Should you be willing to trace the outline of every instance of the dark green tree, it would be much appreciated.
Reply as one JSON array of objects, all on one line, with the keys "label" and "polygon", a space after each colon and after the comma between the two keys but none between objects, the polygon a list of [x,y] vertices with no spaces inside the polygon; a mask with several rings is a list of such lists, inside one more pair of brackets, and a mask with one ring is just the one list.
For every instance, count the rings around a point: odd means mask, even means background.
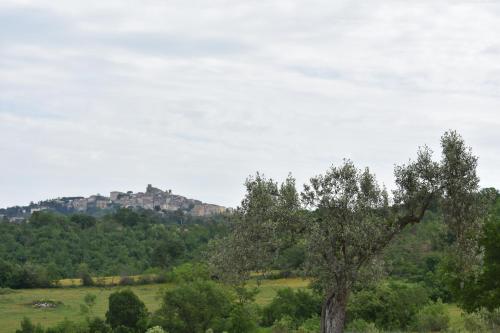
[{"label": "dark green tree", "polygon": [[90,286],[94,285],[94,282],[90,273],[88,265],[85,263],[81,263],[78,268],[78,277],[81,279],[83,287],[84,286]]},{"label": "dark green tree", "polygon": [[224,288],[214,282],[205,280],[198,280],[188,283],[183,283],[176,288],[168,291],[164,294],[161,307],[155,314],[153,322],[161,326],[167,331],[171,333],[205,333],[207,329],[212,329],[216,332],[221,332],[225,330],[232,308],[232,304],[230,296]]},{"label": "dark green tree", "polygon": [[70,220],[78,225],[83,229],[91,228],[92,227],[96,225],[97,221],[95,217],[85,214],[75,214],[71,216]]},{"label": "dark green tree", "polygon": [[123,327],[130,330],[132,332],[143,332],[147,326],[148,316],[148,312],[145,305],[132,291],[127,289],[127,290],[118,291],[113,293],[109,296],[109,307],[106,316],[106,321],[114,330]]},{"label": "dark green tree", "polygon": [[304,290],[299,290],[295,291],[290,288],[286,288],[278,290],[277,294],[270,304],[263,309],[263,317],[262,321],[265,326],[271,326],[275,321],[279,321],[282,317],[287,316],[293,319],[296,327],[303,323],[306,320],[314,316],[319,316],[321,312],[321,298]]},{"label": "dark green tree", "polygon": [[[454,279],[455,293],[462,307],[470,312],[478,310],[482,308],[492,311],[500,307],[500,217],[489,220],[485,225],[482,238],[478,242],[484,252],[481,265],[475,275],[469,275],[465,281],[460,278],[459,274],[453,275]],[[452,271],[459,271],[457,267]],[[457,283],[464,281],[461,285]]]}]

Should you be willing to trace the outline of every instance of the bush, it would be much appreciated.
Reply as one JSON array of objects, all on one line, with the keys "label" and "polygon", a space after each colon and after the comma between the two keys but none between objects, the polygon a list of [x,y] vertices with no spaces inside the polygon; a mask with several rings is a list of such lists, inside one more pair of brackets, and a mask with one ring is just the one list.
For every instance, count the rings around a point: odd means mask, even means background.
[{"label": "bush", "polygon": [[21,322],[21,328],[17,330],[16,329],[16,333],[44,333],[44,331],[40,324],[36,325],[36,326],[32,323],[30,319],[26,317],[25,316]]},{"label": "bush", "polygon": [[300,326],[305,320],[321,313],[321,299],[315,295],[303,290],[299,290],[295,291],[290,288],[285,288],[278,291],[276,296],[268,306],[263,309],[263,317],[262,321],[263,325],[268,326],[272,325],[283,317],[288,316],[294,320],[295,326]]},{"label": "bush", "polygon": [[147,322],[148,314],[145,304],[130,290],[124,290],[112,293],[109,297],[109,308],[106,314],[106,320],[114,330],[124,331],[129,329],[133,332],[144,332]]},{"label": "bush", "polygon": [[362,319],[356,319],[348,324],[346,328],[346,332],[349,333],[378,333],[380,332],[377,328],[374,323],[368,322]]},{"label": "bush", "polygon": [[429,302],[427,290],[419,284],[391,280],[380,283],[373,288],[362,290],[352,295],[348,307],[348,316],[349,320],[362,319],[367,322],[372,322],[379,328],[387,330],[404,330],[412,323],[416,314],[420,308]]},{"label": "bush", "polygon": [[67,319],[66,319],[61,322],[56,325],[57,326],[47,328],[45,332],[46,333],[84,333],[88,332],[88,328],[86,324],[87,323],[77,323]]},{"label": "bush", "polygon": [[204,333],[207,329],[211,328],[218,332],[224,331],[228,324],[229,315],[232,309],[232,300],[230,294],[221,286],[212,281],[203,281],[200,280],[189,283],[181,283],[177,288],[164,292],[161,308],[155,314],[153,321],[154,325],[159,325],[171,333]]},{"label": "bush", "polygon": [[251,304],[237,304],[232,308],[228,321],[228,331],[236,333],[247,333],[254,332],[257,328],[257,308]]},{"label": "bush", "polygon": [[84,286],[93,286],[94,284],[94,282],[90,273],[88,265],[84,263],[81,263],[78,268],[78,277],[81,279],[83,287]]},{"label": "bush", "polygon": [[278,320],[276,320],[272,327],[272,333],[290,333],[294,330],[296,326],[294,322],[294,319],[288,315],[284,315]]},{"label": "bush", "polygon": [[89,329],[88,327],[89,333],[110,333],[111,331],[111,327],[102,319],[97,317],[89,321]]},{"label": "bush", "polygon": [[297,333],[316,333],[320,332],[320,318],[317,316],[310,318],[303,322],[301,326],[297,329]]},{"label": "bush", "polygon": [[416,331],[423,332],[429,332],[444,331],[448,328],[450,319],[444,304],[438,299],[438,302],[427,305],[420,309],[416,315],[415,319],[414,328]]},{"label": "bush", "polygon": [[473,313],[468,313],[464,315],[464,325],[467,331],[474,333],[492,332],[496,332],[500,331],[500,308],[493,311],[489,311],[482,309]]},{"label": "bush", "polygon": [[192,282],[198,280],[210,280],[210,274],[208,269],[205,265],[201,264],[193,263],[188,263],[175,267],[172,271],[172,282],[180,283],[185,282]]},{"label": "bush", "polygon": [[141,275],[135,283],[139,285],[141,285],[152,284],[154,281],[154,277],[153,277],[149,275]]},{"label": "bush", "polygon": [[28,288],[47,288],[53,286],[48,276],[46,269],[38,265],[28,263],[21,266],[12,266],[12,270],[10,273],[10,281],[8,286],[15,289]]},{"label": "bush", "polygon": [[130,286],[135,284],[135,282],[133,278],[128,276],[124,276],[120,278],[119,285],[122,286]]},{"label": "bush", "polygon": [[155,326],[150,328],[145,332],[148,333],[168,333],[166,332],[165,331],[161,326]]}]

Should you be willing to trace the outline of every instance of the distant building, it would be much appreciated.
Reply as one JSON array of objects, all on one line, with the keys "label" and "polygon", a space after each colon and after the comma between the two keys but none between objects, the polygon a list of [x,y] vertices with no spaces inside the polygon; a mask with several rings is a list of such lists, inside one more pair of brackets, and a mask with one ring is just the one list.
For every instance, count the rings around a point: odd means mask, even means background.
[{"label": "distant building", "polygon": [[118,198],[122,195],[125,195],[123,194],[125,193],[117,191],[114,191],[110,192],[110,197],[111,201],[115,201],[119,199]]},{"label": "distant building", "polygon": [[188,214],[202,216],[222,213],[228,210],[224,207],[211,204],[207,204],[200,201],[173,194],[170,189],[165,191],[148,184],[145,192],[134,193],[131,191],[124,192],[118,191],[112,191],[108,197],[97,194],[87,198],[81,197],[65,197],[42,201],[37,204],[32,203],[28,206],[20,207],[17,206],[1,210],[0,220],[6,218],[13,223],[23,222],[26,217],[35,212],[43,210],[49,210],[59,212],[65,214],[78,212],[85,213],[94,213],[100,209],[105,209],[121,207],[134,208],[139,208],[160,211],[174,211],[181,210]]},{"label": "distant building", "polygon": [[11,217],[10,219],[9,217],[9,222],[12,223],[21,223],[25,221],[25,218],[23,217]]}]

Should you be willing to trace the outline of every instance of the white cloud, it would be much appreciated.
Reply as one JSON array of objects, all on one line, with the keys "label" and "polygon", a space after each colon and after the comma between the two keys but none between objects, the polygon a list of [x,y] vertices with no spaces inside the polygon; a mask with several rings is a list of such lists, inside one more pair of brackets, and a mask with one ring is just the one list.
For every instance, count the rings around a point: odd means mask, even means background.
[{"label": "white cloud", "polygon": [[291,170],[301,182],[346,157],[372,168],[386,184],[391,184],[393,165],[413,156],[417,146],[428,143],[438,151],[439,136],[448,128],[460,130],[480,157],[480,171],[484,186],[499,186],[498,161],[500,82],[500,44],[495,33],[500,30],[500,3],[480,1],[301,1],[84,1],[4,1],[0,7],[1,28],[0,39],[0,154],[4,160],[0,167],[0,207],[52,197],[131,189],[140,190],[149,182],[201,200],[235,206],[241,198],[244,178],[258,169],[274,177],[284,177]]}]

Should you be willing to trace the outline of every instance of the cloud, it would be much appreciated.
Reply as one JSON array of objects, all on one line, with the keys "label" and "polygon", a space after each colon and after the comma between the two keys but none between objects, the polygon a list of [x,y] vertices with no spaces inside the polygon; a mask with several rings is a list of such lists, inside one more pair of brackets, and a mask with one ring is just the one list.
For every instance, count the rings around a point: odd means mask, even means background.
[{"label": "cloud", "polygon": [[0,207],[64,195],[85,195],[113,190],[141,190],[149,183],[206,201],[235,206],[242,196],[244,178],[258,169],[273,177],[282,178],[291,170],[301,183],[347,156],[361,166],[369,165],[386,184],[391,185],[393,164],[407,161],[421,144],[430,144],[437,152],[440,135],[449,128],[460,130],[479,156],[483,186],[500,186],[496,170],[500,157],[494,143],[500,139],[497,133],[500,77],[496,31],[500,28],[500,3],[452,0],[408,2],[385,0],[376,2],[315,0],[308,2],[274,0],[263,2],[216,0],[204,4],[194,1],[38,1],[4,1],[0,7],[0,153],[4,162],[0,168]]}]

